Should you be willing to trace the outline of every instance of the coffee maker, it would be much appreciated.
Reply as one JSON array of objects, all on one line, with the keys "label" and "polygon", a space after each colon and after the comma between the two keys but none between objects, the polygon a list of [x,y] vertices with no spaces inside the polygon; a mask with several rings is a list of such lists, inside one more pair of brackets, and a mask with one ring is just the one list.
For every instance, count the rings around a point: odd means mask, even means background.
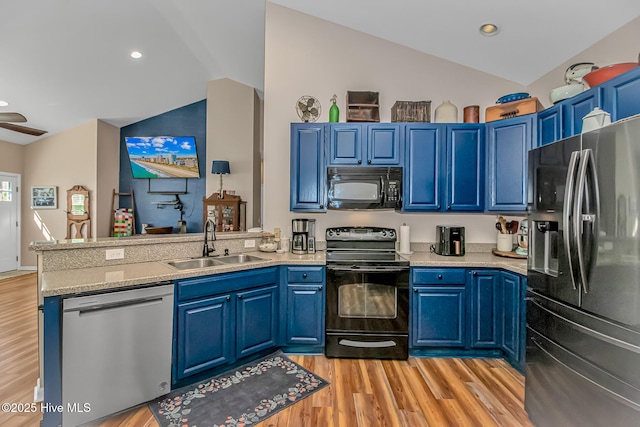
[{"label": "coffee maker", "polygon": [[465,253],[465,228],[460,226],[448,226],[438,225],[436,228],[436,236],[435,253],[440,255],[451,256],[463,256]]},{"label": "coffee maker", "polygon": [[297,254],[315,253],[315,219],[309,219],[300,218],[292,220],[292,240],[291,249],[292,253]]}]

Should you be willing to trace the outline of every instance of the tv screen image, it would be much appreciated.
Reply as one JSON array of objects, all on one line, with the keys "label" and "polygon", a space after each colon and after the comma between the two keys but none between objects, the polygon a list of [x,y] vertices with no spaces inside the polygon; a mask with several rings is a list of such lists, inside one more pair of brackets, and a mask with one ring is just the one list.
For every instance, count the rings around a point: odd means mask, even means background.
[{"label": "tv screen image", "polygon": [[157,137],[124,137],[131,167],[133,178],[199,178],[198,156],[194,137],[155,136]]}]

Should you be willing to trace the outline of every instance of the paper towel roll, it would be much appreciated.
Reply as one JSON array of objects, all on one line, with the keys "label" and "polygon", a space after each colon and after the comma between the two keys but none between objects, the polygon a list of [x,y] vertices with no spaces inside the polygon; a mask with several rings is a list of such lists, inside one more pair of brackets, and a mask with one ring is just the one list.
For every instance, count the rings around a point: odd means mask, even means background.
[{"label": "paper towel roll", "polygon": [[407,254],[411,253],[410,246],[410,227],[403,224],[400,228],[400,243],[399,252],[403,254]]}]

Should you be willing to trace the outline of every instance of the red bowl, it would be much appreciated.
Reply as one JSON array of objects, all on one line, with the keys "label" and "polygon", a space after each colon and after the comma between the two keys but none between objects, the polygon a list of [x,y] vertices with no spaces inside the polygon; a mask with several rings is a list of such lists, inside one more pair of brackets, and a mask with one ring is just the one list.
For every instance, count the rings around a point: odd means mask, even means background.
[{"label": "red bowl", "polygon": [[598,85],[630,70],[638,66],[639,64],[635,62],[631,62],[627,63],[621,63],[608,66],[600,68],[589,73],[584,75],[583,79],[591,88]]}]

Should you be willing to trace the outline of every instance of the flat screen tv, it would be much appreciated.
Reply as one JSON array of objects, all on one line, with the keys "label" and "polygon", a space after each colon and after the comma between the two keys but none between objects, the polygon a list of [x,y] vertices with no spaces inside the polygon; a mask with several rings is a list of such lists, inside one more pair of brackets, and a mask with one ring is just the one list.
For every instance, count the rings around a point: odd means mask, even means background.
[{"label": "flat screen tv", "polygon": [[125,137],[125,140],[133,178],[200,178],[195,137],[154,136],[156,137]]}]

